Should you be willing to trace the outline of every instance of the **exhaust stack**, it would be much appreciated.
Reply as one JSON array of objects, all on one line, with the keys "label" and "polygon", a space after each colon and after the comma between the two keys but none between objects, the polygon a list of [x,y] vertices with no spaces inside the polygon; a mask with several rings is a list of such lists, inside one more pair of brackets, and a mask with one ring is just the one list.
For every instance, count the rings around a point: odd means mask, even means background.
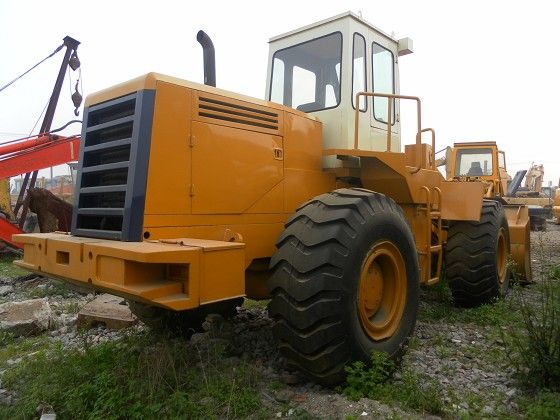
[{"label": "exhaust stack", "polygon": [[197,34],[197,40],[201,45],[203,49],[204,75],[204,84],[215,87],[216,85],[215,55],[215,52],[213,44],[210,38],[204,31],[200,30]]}]

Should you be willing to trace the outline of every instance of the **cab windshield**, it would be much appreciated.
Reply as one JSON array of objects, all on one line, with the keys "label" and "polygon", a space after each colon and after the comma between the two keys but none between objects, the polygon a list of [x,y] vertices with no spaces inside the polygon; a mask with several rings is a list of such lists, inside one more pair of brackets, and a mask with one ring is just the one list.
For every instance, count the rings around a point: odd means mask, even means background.
[{"label": "cab windshield", "polygon": [[309,112],[336,107],[340,102],[341,87],[340,82],[342,51],[342,35],[340,31],[278,51],[274,54],[270,95],[270,101],[280,103],[305,112]]},{"label": "cab windshield", "polygon": [[493,168],[492,149],[486,148],[476,148],[478,149],[459,150],[457,154],[457,163],[455,176],[490,176],[493,172]]}]

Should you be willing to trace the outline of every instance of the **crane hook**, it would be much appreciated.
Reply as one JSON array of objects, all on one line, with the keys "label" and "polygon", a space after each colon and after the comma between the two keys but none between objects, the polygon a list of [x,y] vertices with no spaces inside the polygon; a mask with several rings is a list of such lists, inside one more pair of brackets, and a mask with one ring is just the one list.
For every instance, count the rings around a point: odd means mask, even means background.
[{"label": "crane hook", "polygon": [[75,107],[74,113],[77,117],[79,114],[78,108],[79,108],[82,102],[83,97],[82,96],[78,90],[79,79],[77,79],[76,82],[75,87],[75,91],[72,95],[71,98],[73,103]]}]

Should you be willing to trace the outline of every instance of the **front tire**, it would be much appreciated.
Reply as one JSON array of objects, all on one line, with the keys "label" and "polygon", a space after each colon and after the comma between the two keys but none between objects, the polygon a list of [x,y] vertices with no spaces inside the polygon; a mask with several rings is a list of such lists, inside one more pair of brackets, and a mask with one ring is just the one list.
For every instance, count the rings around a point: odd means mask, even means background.
[{"label": "front tire", "polygon": [[389,197],[363,189],[341,189],[317,197],[304,205],[291,217],[277,243],[278,250],[270,262],[274,272],[268,284],[272,297],[268,312],[275,320],[273,331],[283,354],[287,357],[289,363],[317,382],[328,385],[342,381],[345,376],[344,366],[350,361],[359,360],[369,364],[372,350],[384,351],[397,360],[414,328],[418,306],[419,273],[416,249],[413,236],[400,207]]},{"label": "front tire", "polygon": [[482,208],[480,222],[469,222],[463,221],[450,223],[445,254],[446,272],[446,277],[452,293],[453,302],[459,307],[474,307],[484,304],[491,303],[505,294],[509,286],[509,271],[507,261],[510,251],[509,230],[506,216],[502,205],[498,201],[484,200]]}]

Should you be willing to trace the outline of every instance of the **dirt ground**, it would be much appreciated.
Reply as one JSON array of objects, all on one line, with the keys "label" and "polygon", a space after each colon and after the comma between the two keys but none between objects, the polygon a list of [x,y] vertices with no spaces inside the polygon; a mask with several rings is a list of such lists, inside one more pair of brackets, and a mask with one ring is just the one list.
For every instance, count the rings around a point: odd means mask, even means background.
[{"label": "dirt ground", "polygon": [[[283,358],[276,350],[271,331],[272,322],[264,305],[249,303],[238,309],[238,313],[222,331],[228,331],[227,337],[221,337],[209,327],[205,332],[192,337],[192,341],[202,342],[210,337],[226,340],[234,354],[230,354],[231,363],[246,362],[260,369],[262,385],[259,389],[260,399],[272,417],[365,418],[398,418],[525,417],[521,403],[525,394],[515,377],[515,371],[505,355],[508,350],[501,336],[499,319],[512,295],[507,296],[505,301],[489,309],[465,310],[453,308],[445,291],[427,289],[422,291],[422,299],[416,329],[397,376],[407,373],[416,378],[420,393],[427,383],[437,386],[439,398],[445,411],[436,416],[410,407],[398,400],[382,403],[366,397],[353,402],[339,391],[321,387],[285,370]],[[20,272],[0,273],[0,303],[35,298],[46,298],[53,310],[53,328],[43,333],[46,339],[69,348],[75,347],[84,338],[79,336],[76,325],[77,311],[95,296],[71,291],[47,279],[30,277],[13,280]],[[560,225],[548,224],[546,232],[531,232],[532,262],[534,278],[537,283],[550,267],[560,265]],[[92,343],[121,339],[120,333],[94,327],[87,333]],[[27,354],[23,349],[21,355],[14,354],[7,360],[1,360],[0,374]],[[0,386],[0,404],[10,403],[16,396]],[[134,331],[144,331],[139,324]],[[531,291],[532,285],[525,289]]]}]

